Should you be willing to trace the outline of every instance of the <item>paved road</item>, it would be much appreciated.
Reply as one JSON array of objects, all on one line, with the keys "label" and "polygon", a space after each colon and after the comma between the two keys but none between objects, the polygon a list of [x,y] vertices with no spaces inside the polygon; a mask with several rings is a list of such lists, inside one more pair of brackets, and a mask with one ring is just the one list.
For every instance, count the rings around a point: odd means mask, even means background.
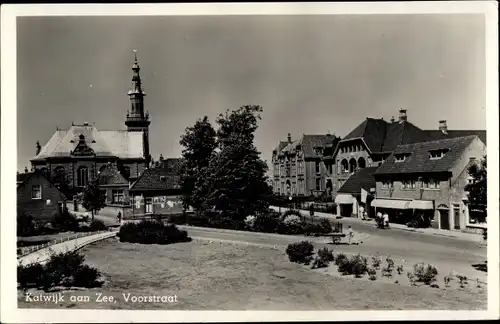
[{"label": "paved road", "polygon": [[350,254],[359,253],[366,255],[372,255],[379,253],[383,256],[390,255],[398,264],[403,260],[407,261],[406,271],[414,264],[420,262],[430,263],[436,265],[439,271],[443,276],[453,271],[466,275],[471,278],[478,278],[483,281],[486,279],[486,273],[474,269],[471,265],[481,263],[486,260],[486,249],[475,246],[468,241],[460,243],[470,246],[471,250],[465,250],[461,247],[455,247],[445,240],[445,244],[439,244],[447,238],[425,236],[426,242],[416,234],[411,232],[407,237],[401,238],[399,232],[395,237],[387,236],[384,230],[384,236],[378,235],[363,235],[363,242],[358,245],[348,245],[344,244],[336,245],[330,244],[328,239],[320,237],[314,237],[294,236],[225,230],[186,226],[179,226],[183,229],[187,229],[190,237],[216,241],[221,240],[227,242],[258,244],[265,246],[275,246],[279,249],[285,250],[286,245],[303,240],[308,240],[314,243],[316,248],[327,247],[336,251]]},{"label": "paved road", "polygon": [[[338,252],[349,253],[361,253],[367,255],[379,253],[383,256],[389,255],[394,259],[405,260],[409,263],[406,269],[419,262],[424,262],[436,265],[443,276],[453,270],[473,278],[479,278],[485,281],[486,273],[474,269],[471,265],[483,263],[487,258],[486,247],[481,247],[479,243],[468,240],[463,240],[452,237],[437,236],[404,230],[390,229],[377,229],[373,222],[362,222],[358,220],[351,221],[345,218],[340,221],[344,224],[350,223],[355,233],[355,238],[363,241],[358,245],[330,245],[328,239],[302,236],[295,236],[227,230],[187,226],[178,226],[188,231],[189,236],[206,240],[227,241],[242,243],[258,244],[264,246],[275,246],[283,250],[288,244],[304,240],[314,241],[316,249],[327,246]],[[109,223],[114,221],[108,218]]]}]

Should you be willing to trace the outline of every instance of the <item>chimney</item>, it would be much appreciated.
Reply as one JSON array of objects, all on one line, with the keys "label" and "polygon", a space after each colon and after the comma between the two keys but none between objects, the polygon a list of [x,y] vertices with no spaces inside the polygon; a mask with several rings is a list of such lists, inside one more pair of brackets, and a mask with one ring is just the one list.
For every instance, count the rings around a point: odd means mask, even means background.
[{"label": "chimney", "polygon": [[89,123],[88,122],[84,122],[83,125],[84,126],[89,126]]},{"label": "chimney", "polygon": [[439,130],[445,134],[447,134],[448,129],[447,126],[447,121],[445,120],[440,120],[439,123]]},{"label": "chimney", "polygon": [[476,158],[474,157],[470,157],[469,159],[469,163],[474,163],[476,160]]},{"label": "chimney", "polygon": [[288,139],[288,143],[291,143],[292,141],[291,135],[289,132],[287,138]]},{"label": "chimney", "polygon": [[24,172],[24,173],[28,173],[28,169],[25,165]]},{"label": "chimney", "polygon": [[38,155],[40,153],[41,149],[41,147],[39,142],[37,139],[36,146],[36,155]]},{"label": "chimney", "polygon": [[403,122],[407,121],[407,110],[405,109],[400,109],[399,112],[399,121],[400,123]]},{"label": "chimney", "polygon": [[394,123],[395,122],[395,118],[393,115],[390,120],[391,123]]}]

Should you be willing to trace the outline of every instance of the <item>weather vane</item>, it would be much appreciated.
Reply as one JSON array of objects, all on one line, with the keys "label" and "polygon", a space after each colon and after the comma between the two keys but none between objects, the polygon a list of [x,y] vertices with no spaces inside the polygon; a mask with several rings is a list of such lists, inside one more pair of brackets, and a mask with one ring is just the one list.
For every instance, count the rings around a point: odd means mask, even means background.
[{"label": "weather vane", "polygon": [[135,58],[135,61],[137,61],[137,49],[133,49],[134,54]]}]

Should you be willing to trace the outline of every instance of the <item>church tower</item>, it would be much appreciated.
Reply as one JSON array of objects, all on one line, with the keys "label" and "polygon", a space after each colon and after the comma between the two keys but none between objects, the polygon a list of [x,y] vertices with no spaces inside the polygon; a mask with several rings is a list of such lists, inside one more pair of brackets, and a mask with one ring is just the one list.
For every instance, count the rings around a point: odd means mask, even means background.
[{"label": "church tower", "polygon": [[133,85],[133,89],[129,90],[128,94],[131,104],[131,112],[127,111],[127,114],[125,124],[127,127],[127,131],[131,132],[138,131],[142,131],[144,136],[143,140],[144,146],[144,155],[146,159],[146,163],[149,163],[150,158],[149,145],[149,127],[150,123],[149,118],[149,113],[144,111],[144,96],[146,96],[142,88],[140,74],[139,75],[140,68],[138,63],[136,51],[134,49],[135,57],[133,67],[132,66],[133,76],[132,81]]}]

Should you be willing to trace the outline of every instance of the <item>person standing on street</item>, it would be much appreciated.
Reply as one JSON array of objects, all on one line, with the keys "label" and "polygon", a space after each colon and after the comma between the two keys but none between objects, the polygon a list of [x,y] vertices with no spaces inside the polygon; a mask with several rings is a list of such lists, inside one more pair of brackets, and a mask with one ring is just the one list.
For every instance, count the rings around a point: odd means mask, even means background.
[{"label": "person standing on street", "polygon": [[359,209],[359,214],[360,218],[365,219],[365,215],[363,214],[365,214],[365,210],[363,206],[360,206]]},{"label": "person standing on street", "polygon": [[348,244],[351,245],[352,240],[353,242],[354,233],[352,228],[350,224],[348,227]]},{"label": "person standing on street", "polygon": [[383,216],[384,222],[384,226],[388,228],[389,228],[389,217],[386,211]]}]

